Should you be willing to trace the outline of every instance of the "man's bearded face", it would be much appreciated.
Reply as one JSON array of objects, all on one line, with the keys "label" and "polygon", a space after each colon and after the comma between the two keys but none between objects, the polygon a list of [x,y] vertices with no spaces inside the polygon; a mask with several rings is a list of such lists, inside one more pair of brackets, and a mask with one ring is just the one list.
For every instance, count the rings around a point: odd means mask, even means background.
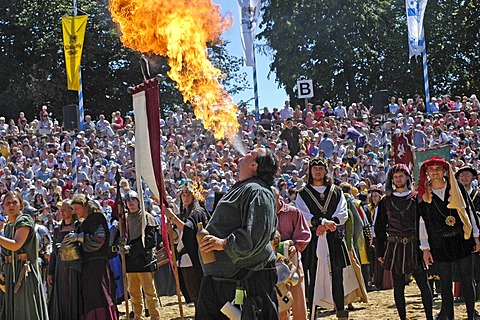
[{"label": "man's bearded face", "polygon": [[408,179],[405,173],[401,171],[402,172],[397,172],[393,174],[393,184],[394,184],[396,188],[405,188],[407,184],[407,179]]}]

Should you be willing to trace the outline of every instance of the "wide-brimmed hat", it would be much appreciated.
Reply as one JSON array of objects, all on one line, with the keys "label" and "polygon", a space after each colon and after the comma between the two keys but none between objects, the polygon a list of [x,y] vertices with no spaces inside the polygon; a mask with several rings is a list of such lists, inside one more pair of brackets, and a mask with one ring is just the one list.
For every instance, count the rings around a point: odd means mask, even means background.
[{"label": "wide-brimmed hat", "polygon": [[477,170],[476,170],[470,166],[463,166],[457,170],[455,174],[455,178],[458,179],[460,174],[463,172],[467,171],[472,173],[475,178],[476,176],[477,178],[478,174]]}]

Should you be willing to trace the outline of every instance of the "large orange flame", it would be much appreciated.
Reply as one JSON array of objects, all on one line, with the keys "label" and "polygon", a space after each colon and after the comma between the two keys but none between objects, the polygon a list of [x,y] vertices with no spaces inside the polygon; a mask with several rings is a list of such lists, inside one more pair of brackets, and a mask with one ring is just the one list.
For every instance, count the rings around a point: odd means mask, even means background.
[{"label": "large orange flame", "polygon": [[205,128],[213,131],[216,139],[227,138],[231,140],[238,130],[237,112],[238,108],[219,81],[222,73],[210,63],[206,49],[207,42],[218,40],[221,33],[231,26],[231,20],[222,17],[219,8],[209,0],[110,0],[109,8],[114,21],[119,24],[122,33],[121,40],[124,45],[132,49],[143,53],[167,56],[170,69],[168,76],[177,83],[177,87],[183,95],[185,102],[189,102],[193,105],[195,114],[198,118],[203,120]]}]

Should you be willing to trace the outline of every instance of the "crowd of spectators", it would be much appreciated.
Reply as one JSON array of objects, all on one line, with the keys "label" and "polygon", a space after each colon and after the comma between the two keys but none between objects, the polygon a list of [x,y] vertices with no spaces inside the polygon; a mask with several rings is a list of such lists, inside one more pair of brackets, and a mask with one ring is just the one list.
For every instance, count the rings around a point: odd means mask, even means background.
[{"label": "crowd of spectators", "polygon": [[[328,159],[329,170],[337,183],[348,182],[354,187],[356,193],[365,193],[384,184],[390,160],[384,153],[391,151],[390,145],[395,132],[412,132],[412,145],[417,149],[446,144],[451,146],[451,163],[454,168],[468,164],[478,169],[480,129],[477,113],[480,109],[480,103],[475,95],[451,98],[446,95],[438,99],[433,97],[427,106],[418,94],[409,99],[391,97],[386,114],[372,114],[372,109],[360,102],[345,106],[341,100],[335,103],[327,101],[320,105],[310,103],[303,108],[299,106],[291,107],[288,100],[281,108],[265,109],[256,117],[245,108],[240,108],[238,115],[244,147],[249,148],[264,146],[274,149],[281,160],[281,171],[276,185],[286,202],[293,202],[297,192],[304,184],[309,159],[316,156]],[[57,220],[58,203],[76,193],[84,193],[99,200],[106,214],[112,212],[109,208],[116,193],[115,173],[120,170],[123,179],[120,184],[122,194],[136,188],[134,158],[135,147],[134,120],[132,116],[123,116],[119,111],[112,113],[110,122],[101,114],[95,122],[86,114],[84,129],[75,133],[64,130],[44,106],[35,120],[29,121],[21,111],[17,120],[0,117],[0,195],[16,188],[45,221]],[[238,158],[242,154],[227,140],[216,141],[212,133],[204,129],[201,122],[190,113],[178,109],[167,113],[161,121],[162,139],[159,143],[162,150],[162,161],[166,191],[172,202],[178,202],[177,186],[187,179],[200,181],[204,191],[206,210],[213,211],[214,192],[226,192],[236,180]]]}]

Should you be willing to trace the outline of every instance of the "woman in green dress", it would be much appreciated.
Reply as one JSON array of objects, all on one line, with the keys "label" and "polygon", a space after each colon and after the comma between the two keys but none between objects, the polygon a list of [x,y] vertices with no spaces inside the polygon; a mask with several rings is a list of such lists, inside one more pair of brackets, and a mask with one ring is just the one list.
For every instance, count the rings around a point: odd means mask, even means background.
[{"label": "woman in green dress", "polygon": [[5,320],[23,320],[36,319],[41,320],[48,319],[46,301],[37,264],[38,256],[38,240],[35,232],[34,221],[31,216],[21,213],[24,207],[22,195],[18,193],[10,191],[3,197],[2,207],[8,216],[8,222],[5,226],[5,236],[0,236],[0,245],[2,248],[2,260],[5,277],[6,287],[4,312]]}]

